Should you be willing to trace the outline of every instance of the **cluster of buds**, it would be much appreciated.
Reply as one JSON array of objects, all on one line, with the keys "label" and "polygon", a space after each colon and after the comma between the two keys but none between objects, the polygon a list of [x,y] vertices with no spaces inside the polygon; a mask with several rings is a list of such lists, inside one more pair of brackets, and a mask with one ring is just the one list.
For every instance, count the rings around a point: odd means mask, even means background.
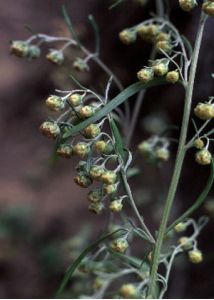
[{"label": "cluster of buds", "polygon": [[203,261],[203,256],[201,251],[197,249],[192,249],[193,245],[193,243],[188,237],[184,236],[178,240],[178,244],[183,248],[181,249],[188,251],[188,255],[189,261],[195,264],[199,263]]},{"label": "cluster of buds", "polygon": [[168,82],[174,84],[179,81],[179,71],[177,70],[169,70],[169,65],[170,61],[166,58],[161,58],[163,59],[158,59],[150,62],[150,66],[140,69],[137,74],[138,80],[142,82],[142,83],[146,83],[152,80],[155,76],[160,77],[166,76],[165,77],[167,81]]},{"label": "cluster of buds", "polygon": [[[59,121],[46,121],[39,127],[43,135],[49,138],[55,139],[58,141],[57,154],[63,158],[70,158],[75,155],[81,159],[76,168],[77,173],[74,179],[75,183],[81,187],[87,188],[94,183],[96,186],[90,190],[87,196],[89,203],[89,211],[99,214],[105,209],[104,200],[109,199],[109,208],[111,212],[116,213],[120,212],[123,207],[122,201],[127,196],[122,196],[118,195],[118,174],[120,167],[117,163],[116,155],[114,153],[114,146],[111,137],[107,134],[102,132],[102,127],[104,120],[99,123],[90,124],[82,130],[79,141],[74,143],[74,139],[69,143],[67,139],[64,143],[60,142],[61,138],[66,133],[69,128],[85,119],[92,117],[99,108],[100,104],[96,102],[86,103],[87,99],[89,99],[83,90],[83,94],[73,91],[64,96],[51,95],[45,101],[47,108],[53,112],[60,112],[61,116],[57,120]],[[106,165],[111,164],[111,169]],[[116,164],[116,166],[112,171],[112,167]]]},{"label": "cluster of buds", "polygon": [[35,59],[39,57],[40,57],[41,52],[39,47],[35,45],[31,45],[27,42],[23,41],[13,41],[12,40],[10,50],[11,48],[11,54],[13,54],[17,56],[18,57],[24,58]]},{"label": "cluster of buds", "polygon": [[162,138],[157,136],[154,136],[142,142],[138,145],[138,149],[139,151],[147,160],[158,163],[160,162],[164,162],[168,160],[170,156],[169,145],[169,143],[167,139],[166,138]]},{"label": "cluster of buds", "polygon": [[197,1],[195,0],[179,0],[179,4],[181,8],[182,9],[187,12],[191,11],[193,9],[197,6]]}]

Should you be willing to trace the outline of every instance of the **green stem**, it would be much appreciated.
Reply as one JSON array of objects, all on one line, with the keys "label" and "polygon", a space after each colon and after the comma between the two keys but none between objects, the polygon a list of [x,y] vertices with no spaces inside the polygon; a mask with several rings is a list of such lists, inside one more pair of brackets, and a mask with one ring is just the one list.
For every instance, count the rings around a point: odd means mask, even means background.
[{"label": "green stem", "polygon": [[183,117],[180,136],[177,154],[173,174],[170,185],[166,201],[160,226],[156,243],[154,251],[153,259],[150,276],[150,282],[148,292],[148,298],[156,298],[156,287],[158,267],[161,250],[168,220],[172,205],[174,200],[178,185],[185,156],[186,151],[185,147],[188,127],[191,109],[192,100],[195,77],[200,48],[203,34],[204,27],[206,19],[205,15],[202,13],[200,20],[197,34],[196,39],[195,46],[192,58],[192,62],[190,71],[189,80],[186,90],[184,109]]}]

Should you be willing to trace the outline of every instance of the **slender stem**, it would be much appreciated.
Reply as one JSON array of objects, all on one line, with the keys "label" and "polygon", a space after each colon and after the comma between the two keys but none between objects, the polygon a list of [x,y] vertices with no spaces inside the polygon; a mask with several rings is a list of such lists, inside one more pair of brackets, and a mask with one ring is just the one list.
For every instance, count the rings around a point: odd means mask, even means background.
[{"label": "slender stem", "polygon": [[179,142],[177,154],[175,164],[174,170],[169,189],[167,197],[159,230],[156,245],[154,251],[153,259],[150,276],[150,282],[148,292],[148,298],[156,298],[156,283],[158,268],[159,260],[166,228],[168,220],[172,205],[174,200],[178,185],[185,156],[186,151],[185,146],[190,115],[195,77],[200,48],[203,34],[204,27],[206,19],[205,15],[202,13],[200,20],[193,54],[191,67],[190,72],[188,85],[186,91],[184,109],[182,124]]},{"label": "slender stem", "polygon": [[136,206],[131,190],[129,186],[125,172],[122,169],[121,171],[121,175],[124,187],[125,190],[129,198],[130,202],[131,205],[135,213],[136,217],[137,217],[142,228],[144,230],[151,242],[152,243],[153,243],[154,245],[155,241],[149,230],[145,224],[142,217],[139,212]]}]

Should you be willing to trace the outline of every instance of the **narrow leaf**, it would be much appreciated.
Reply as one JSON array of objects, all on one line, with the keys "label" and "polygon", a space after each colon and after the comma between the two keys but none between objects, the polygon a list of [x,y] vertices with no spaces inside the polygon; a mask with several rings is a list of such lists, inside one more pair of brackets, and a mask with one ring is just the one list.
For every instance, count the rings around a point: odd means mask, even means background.
[{"label": "narrow leaf", "polygon": [[116,152],[120,155],[124,162],[126,155],[124,149],[124,144],[121,136],[117,126],[114,120],[112,118],[110,121],[110,124],[113,136],[114,136],[115,142],[115,148]]},{"label": "narrow leaf", "polygon": [[143,84],[140,82],[134,83],[124,90],[109,102],[93,116],[85,120],[76,126],[73,127],[66,133],[63,136],[64,139],[68,138],[76,134],[82,130],[90,124],[95,122],[102,118],[108,114],[113,110],[124,102],[129,98],[140,91],[144,89],[164,84],[167,82],[165,80],[161,78],[157,78],[152,81],[145,84]]},{"label": "narrow leaf", "polygon": [[212,160],[211,167],[211,171],[208,180],[204,189],[195,202],[192,206],[188,209],[175,221],[167,228],[166,233],[166,234],[171,230],[179,223],[181,222],[192,214],[197,208],[201,206],[207,197],[207,196],[213,185],[214,179],[214,160]]},{"label": "narrow leaf", "polygon": [[117,233],[120,231],[124,231],[124,229],[119,229],[115,231],[102,236],[94,242],[87,247],[79,256],[71,265],[68,269],[61,283],[56,295],[56,299],[57,297],[58,299],[63,292],[69,281],[71,277],[74,272],[86,255],[92,251],[102,242],[116,233]]}]

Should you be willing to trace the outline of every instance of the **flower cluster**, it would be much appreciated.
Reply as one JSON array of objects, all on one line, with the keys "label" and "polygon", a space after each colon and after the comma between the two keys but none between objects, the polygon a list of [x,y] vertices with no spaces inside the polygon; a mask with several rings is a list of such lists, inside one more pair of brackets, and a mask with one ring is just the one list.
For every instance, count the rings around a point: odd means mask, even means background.
[{"label": "flower cluster", "polygon": [[109,200],[109,209],[113,212],[120,212],[123,207],[123,199],[127,196],[122,196],[118,194],[118,173],[120,169],[117,160],[117,156],[114,151],[114,142],[110,135],[101,130],[106,119],[105,118],[99,123],[91,123],[84,129],[76,142],[76,137],[72,139],[69,143],[67,139],[64,141],[63,136],[74,126],[86,119],[93,116],[100,108],[103,104],[101,98],[97,97],[95,101],[90,101],[91,96],[96,96],[88,91],[68,92],[64,97],[54,95],[49,96],[46,101],[46,105],[51,111],[63,113],[57,120],[49,120],[44,122],[40,127],[42,134],[47,137],[57,139],[57,153],[60,157],[67,158],[71,158],[74,154],[81,159],[76,168],[77,173],[74,179],[75,183],[81,187],[87,188],[94,183],[94,187],[89,192],[87,197],[89,202],[89,210],[99,215],[104,209],[104,201]]}]

